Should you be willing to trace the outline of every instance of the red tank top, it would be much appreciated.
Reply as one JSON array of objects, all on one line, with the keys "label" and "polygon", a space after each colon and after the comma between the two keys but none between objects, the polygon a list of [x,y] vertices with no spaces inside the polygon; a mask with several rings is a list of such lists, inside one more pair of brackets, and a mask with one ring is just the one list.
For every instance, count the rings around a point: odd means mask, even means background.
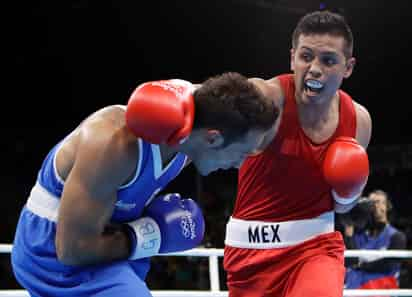
[{"label": "red tank top", "polygon": [[279,221],[306,219],[316,217],[322,213],[333,210],[333,199],[331,195],[331,188],[323,178],[321,167],[328,146],[338,136],[356,137],[356,115],[354,105],[350,96],[339,89],[340,104],[339,109],[339,121],[337,129],[329,139],[319,144],[312,142],[305,134],[299,123],[295,94],[294,78],[292,74],[286,74],[278,77],[285,96],[284,108],[278,132],[271,144],[259,155],[247,158],[239,170],[238,183],[238,191],[233,213],[233,217],[246,220]]}]

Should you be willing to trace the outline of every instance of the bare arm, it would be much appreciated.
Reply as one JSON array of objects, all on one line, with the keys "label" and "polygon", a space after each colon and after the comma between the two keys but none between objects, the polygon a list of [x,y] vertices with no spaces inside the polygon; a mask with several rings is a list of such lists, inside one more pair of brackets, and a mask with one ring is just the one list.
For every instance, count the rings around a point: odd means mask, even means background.
[{"label": "bare arm", "polygon": [[260,78],[249,78],[249,81],[253,83],[264,95],[273,100],[275,106],[279,112],[278,118],[271,129],[268,130],[265,136],[264,140],[260,149],[251,155],[259,154],[264,151],[267,146],[271,143],[276,136],[279,129],[280,124],[283,112],[284,102],[285,101],[283,91],[278,78],[274,76],[274,78],[268,80],[264,80]]},{"label": "bare arm", "polygon": [[128,138],[124,129],[115,128],[112,124],[93,123],[82,129],[77,150],[74,165],[65,182],[64,189],[62,194],[56,233],[56,249],[59,260],[68,265],[85,265],[101,263],[119,259],[126,259],[130,253],[129,239],[124,229],[120,228],[108,228],[110,218],[112,214],[117,196],[117,189],[133,172],[135,163],[131,161],[132,151],[136,154],[136,148]]},{"label": "bare arm", "polygon": [[371,138],[372,126],[372,121],[369,112],[366,110],[367,109],[359,104],[355,103],[356,115],[357,121],[356,138],[359,144],[365,148],[366,150],[368,146]]},{"label": "bare arm", "polygon": [[[372,124],[371,118],[369,113],[364,107],[359,104],[354,102],[355,106],[356,116],[357,127],[356,132],[356,139],[361,146],[366,150],[369,144],[371,138]],[[340,213],[345,213],[349,211],[357,204],[358,200],[356,200],[350,204],[345,205],[335,202],[335,212]]]}]

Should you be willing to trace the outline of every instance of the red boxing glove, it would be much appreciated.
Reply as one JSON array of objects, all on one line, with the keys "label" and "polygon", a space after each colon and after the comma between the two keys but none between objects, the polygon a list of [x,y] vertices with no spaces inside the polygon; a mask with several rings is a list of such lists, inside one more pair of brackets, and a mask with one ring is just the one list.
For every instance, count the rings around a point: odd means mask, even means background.
[{"label": "red boxing glove", "polygon": [[369,163],[367,154],[364,148],[358,144],[355,139],[348,137],[337,137],[334,143],[331,144],[327,151],[323,164],[323,171],[325,179],[333,188],[332,193],[336,202],[343,204],[349,204],[356,200],[361,193],[367,181],[369,173]]},{"label": "red boxing glove", "polygon": [[174,145],[185,140],[192,130],[194,117],[194,102],[193,95],[194,87],[190,82],[177,79],[168,80],[149,82],[139,85],[132,94],[128,102],[126,110],[126,123],[128,127],[134,135],[147,141],[154,144],[166,143],[169,145]]}]

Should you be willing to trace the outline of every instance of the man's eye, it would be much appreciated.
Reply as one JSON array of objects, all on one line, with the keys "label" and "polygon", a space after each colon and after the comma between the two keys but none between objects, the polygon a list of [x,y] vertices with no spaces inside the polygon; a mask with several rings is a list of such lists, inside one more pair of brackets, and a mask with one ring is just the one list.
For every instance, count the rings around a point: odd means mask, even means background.
[{"label": "man's eye", "polygon": [[331,66],[336,64],[336,60],[333,58],[324,58],[323,61],[325,65]]},{"label": "man's eye", "polygon": [[302,55],[301,53],[301,59],[307,62],[311,60],[312,59],[312,55],[311,55],[307,53],[303,53]]}]

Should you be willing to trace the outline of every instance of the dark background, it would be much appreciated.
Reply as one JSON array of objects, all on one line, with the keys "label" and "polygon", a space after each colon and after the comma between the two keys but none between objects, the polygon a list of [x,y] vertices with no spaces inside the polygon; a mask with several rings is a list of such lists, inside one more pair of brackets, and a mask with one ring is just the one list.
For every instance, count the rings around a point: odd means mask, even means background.
[{"label": "dark background", "polygon": [[[9,7],[4,6],[3,13],[7,20],[2,31],[3,63],[3,78],[2,193],[2,216],[0,220],[0,243],[11,243],[19,212],[36,177],[38,168],[51,146],[72,130],[85,116],[105,105],[126,103],[130,93],[138,84],[150,80],[177,78],[200,82],[209,76],[228,71],[237,71],[245,75],[267,78],[289,71],[289,52],[292,32],[299,18],[305,13],[324,7],[344,14],[351,26],[355,37],[354,55],[357,59],[357,65],[351,78],[344,82],[343,88],[370,111],[373,122],[373,135],[369,150],[372,172],[367,189],[382,188],[391,194],[400,219],[398,224],[405,229],[410,228],[411,191],[412,145],[409,122],[411,94],[412,43],[411,4],[407,1],[347,1],[277,0],[138,1],[16,1]],[[222,213],[216,212],[217,207],[209,202],[202,203],[224,220],[230,212],[236,185],[236,171],[218,172],[206,178],[197,177],[194,168],[189,168],[169,187],[191,195],[212,196],[209,201],[219,204],[224,199],[226,206]],[[210,225],[209,245],[222,246],[222,230]],[[7,258],[0,274],[0,279],[6,278],[8,255],[0,255]]]}]

